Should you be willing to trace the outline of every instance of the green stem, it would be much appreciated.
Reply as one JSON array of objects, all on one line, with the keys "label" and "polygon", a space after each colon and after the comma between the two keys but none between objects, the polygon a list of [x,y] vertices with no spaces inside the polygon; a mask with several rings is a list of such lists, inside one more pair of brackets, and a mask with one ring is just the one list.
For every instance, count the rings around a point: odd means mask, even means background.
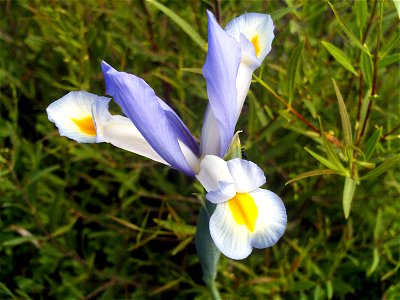
[{"label": "green stem", "polygon": [[222,298],[217,288],[216,284],[214,280],[210,280],[212,281],[207,281],[206,284],[209,290],[213,300],[221,300]]}]

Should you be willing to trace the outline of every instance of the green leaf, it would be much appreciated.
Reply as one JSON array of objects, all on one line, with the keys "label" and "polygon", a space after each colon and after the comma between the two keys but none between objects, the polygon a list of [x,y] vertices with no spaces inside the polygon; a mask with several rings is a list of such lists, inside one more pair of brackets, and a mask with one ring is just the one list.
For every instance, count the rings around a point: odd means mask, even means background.
[{"label": "green leaf", "polygon": [[338,48],[330,43],[325,41],[322,41],[321,43],[335,59],[339,64],[340,64],[346,69],[351,72],[356,76],[358,76],[358,74],[355,70],[350,60],[343,51]]},{"label": "green leaf", "polygon": [[386,67],[391,65],[400,61],[400,53],[395,53],[397,54],[388,55],[383,58],[379,60],[378,65],[378,69]]},{"label": "green leaf", "polygon": [[400,19],[400,1],[396,0],[393,0],[393,2],[396,8],[399,19]]},{"label": "green leaf", "polygon": [[336,170],[328,169],[321,169],[317,170],[313,170],[306,172],[305,172],[294,177],[291,180],[287,181],[285,185],[304,178],[315,176],[326,175],[337,174],[341,174],[341,172]]},{"label": "green leaf", "polygon": [[361,33],[364,28],[366,24],[367,19],[368,9],[367,0],[356,0],[358,1],[354,1],[353,8],[354,14],[356,15],[356,19],[358,27]]},{"label": "green leaf", "polygon": [[343,195],[343,207],[345,218],[347,219],[349,215],[351,207],[351,204],[353,199],[356,186],[357,182],[351,178],[350,177],[346,177],[344,186]]},{"label": "green leaf", "polygon": [[380,259],[379,249],[376,247],[374,247],[373,252],[373,258],[372,263],[370,267],[367,272],[367,277],[368,277],[375,271],[378,266]]},{"label": "green leaf", "polygon": [[342,171],[346,171],[346,170],[342,164],[338,155],[333,148],[333,146],[327,139],[325,135],[324,127],[323,127],[321,119],[319,117],[320,129],[321,133],[321,137],[328,160],[332,163],[338,167],[335,169],[338,169]]},{"label": "green leaf", "polygon": [[341,19],[339,14],[334,7],[329,1],[328,3],[332,10],[335,16],[338,21],[340,26],[349,39],[353,42],[353,44],[359,48],[364,52],[365,52],[369,55],[371,55],[368,51],[361,43],[359,40],[354,34],[345,24],[342,19]]},{"label": "green leaf", "polygon": [[154,0],[146,0],[147,2],[155,7],[164,13],[169,17],[170,17],[172,21],[176,23],[184,32],[188,34],[191,39],[205,51],[206,51],[206,43],[201,37],[193,28],[190,24],[183,19],[174,12],[162,4]]},{"label": "green leaf", "polygon": [[353,143],[351,126],[348,113],[342,96],[338,87],[334,79],[332,79],[333,81],[335,91],[338,102],[339,110],[340,113],[343,132],[345,145],[348,146],[348,149],[350,153],[350,157],[348,157],[349,161],[353,160],[352,159],[352,155]]},{"label": "green leaf", "polygon": [[360,178],[360,180],[369,180],[375,178],[388,170],[399,160],[400,156],[400,154],[396,155],[395,155],[387,159],[387,160],[377,167],[369,172],[367,174]]},{"label": "green leaf", "polygon": [[288,90],[289,104],[292,101],[294,92],[296,76],[297,73],[299,68],[301,55],[304,47],[304,40],[302,40],[293,51],[288,61],[287,78],[288,86]]},{"label": "green leaf", "polygon": [[392,38],[385,42],[382,46],[379,57],[381,59],[385,58],[387,55],[391,54],[391,50],[396,49],[395,51],[396,53],[399,51],[396,51],[399,46],[400,42],[400,36],[397,31],[395,33],[394,31]]},{"label": "green leaf", "polygon": [[216,205],[206,201],[206,205],[201,208],[196,232],[195,241],[196,248],[200,261],[203,273],[203,278],[204,282],[208,285],[212,285],[216,278],[218,269],[218,264],[220,256],[220,252],[214,243],[211,237],[209,229],[209,219],[212,213],[214,212]]},{"label": "green leaf", "polygon": [[[364,52],[361,53],[360,61],[360,65],[363,75],[364,80],[366,83],[368,87],[368,89],[371,89],[372,88],[373,80],[373,64],[372,57],[368,55]],[[366,44],[365,47],[367,47]]]},{"label": "green leaf", "polygon": [[305,147],[304,149],[316,159],[322,164],[329,168],[329,169],[334,170],[340,172],[342,171],[340,166],[339,166],[322,156]]},{"label": "green leaf", "polygon": [[371,157],[375,150],[377,144],[380,138],[382,130],[382,128],[378,128],[370,137],[366,142],[365,145],[365,159],[368,161]]}]

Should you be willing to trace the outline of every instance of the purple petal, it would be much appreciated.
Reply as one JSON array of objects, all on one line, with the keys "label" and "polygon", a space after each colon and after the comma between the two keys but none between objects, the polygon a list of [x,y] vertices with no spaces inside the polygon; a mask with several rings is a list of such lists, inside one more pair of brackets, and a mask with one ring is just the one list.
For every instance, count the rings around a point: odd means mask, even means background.
[{"label": "purple petal", "polygon": [[134,124],[154,150],[167,162],[174,168],[191,176],[194,176],[194,172],[187,162],[178,143],[178,139],[185,144],[197,155],[199,151],[196,143],[188,130],[176,114],[172,110],[169,106],[156,96],[152,88],[142,79],[134,75],[123,72],[119,72],[103,61],[102,68],[105,77],[107,94],[111,95],[114,99],[121,107],[124,113]]},{"label": "purple petal", "polygon": [[211,12],[207,11],[208,17],[208,52],[206,61],[203,67],[203,74],[206,80],[209,103],[213,113],[218,122],[221,140],[220,157],[224,155],[227,148],[233,135],[236,122],[236,105],[237,100],[236,79],[241,58],[241,51],[239,43],[219,26]]}]

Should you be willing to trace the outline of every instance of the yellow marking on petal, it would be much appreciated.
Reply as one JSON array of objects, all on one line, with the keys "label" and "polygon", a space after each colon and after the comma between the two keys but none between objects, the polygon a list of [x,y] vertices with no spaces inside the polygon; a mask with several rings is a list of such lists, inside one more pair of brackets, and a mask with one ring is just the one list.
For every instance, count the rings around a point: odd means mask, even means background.
[{"label": "yellow marking on petal", "polygon": [[83,133],[93,136],[96,136],[96,130],[92,117],[85,117],[87,118],[79,119],[71,119],[79,128]]},{"label": "yellow marking on petal", "polygon": [[255,224],[258,216],[258,209],[253,198],[247,193],[237,193],[234,197],[228,201],[228,205],[230,209],[236,223],[242,225],[246,225],[249,231],[253,232],[255,228]]},{"label": "yellow marking on petal", "polygon": [[258,35],[254,36],[251,40],[251,42],[254,46],[256,54],[257,57],[260,51],[260,47],[258,39]]}]

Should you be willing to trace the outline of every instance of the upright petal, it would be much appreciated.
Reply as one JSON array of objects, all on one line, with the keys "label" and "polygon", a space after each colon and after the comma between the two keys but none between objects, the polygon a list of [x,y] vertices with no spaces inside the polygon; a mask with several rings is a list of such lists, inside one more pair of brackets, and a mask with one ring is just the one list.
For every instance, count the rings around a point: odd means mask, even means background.
[{"label": "upright petal", "polygon": [[[174,168],[187,174],[193,177],[195,173],[186,160],[178,141],[183,142],[189,149],[194,146],[194,140],[187,129],[172,110],[156,96],[153,90],[145,81],[138,77],[124,72],[119,72],[106,63],[102,61],[102,67],[106,82],[107,91],[121,107],[123,111],[129,118],[147,141],[160,156]],[[187,144],[185,142],[189,139],[193,140]],[[197,151],[193,151],[195,155]]]},{"label": "upright petal", "polygon": [[274,25],[272,20],[270,16],[266,14],[252,13],[246,13],[234,19],[227,24],[225,30],[231,35],[239,42],[241,34],[244,34],[247,39],[253,44],[256,56],[260,62],[262,62],[271,49],[271,45],[274,38]]},{"label": "upright petal", "polygon": [[242,57],[236,80],[237,94],[237,102],[236,121],[239,117],[250,86],[254,70],[260,66],[266,55],[270,52],[272,41],[274,37],[274,26],[271,17],[265,14],[251,13],[247,13],[236,18],[227,24],[225,30],[239,42],[241,47]]},{"label": "upright petal", "polygon": [[[210,154],[215,154],[221,157],[224,155],[226,150],[233,135],[236,122],[236,102],[237,97],[236,84],[236,79],[241,57],[240,46],[238,42],[228,34],[220,27],[212,14],[208,10],[208,51],[205,63],[203,67],[203,74],[206,80],[209,99],[209,103],[211,110],[203,122],[202,141],[205,145],[202,145],[203,155]],[[208,153],[209,147],[208,135],[203,133],[211,131],[205,129],[213,122],[212,118],[216,119],[218,123],[220,139],[221,143],[219,153]]]}]

